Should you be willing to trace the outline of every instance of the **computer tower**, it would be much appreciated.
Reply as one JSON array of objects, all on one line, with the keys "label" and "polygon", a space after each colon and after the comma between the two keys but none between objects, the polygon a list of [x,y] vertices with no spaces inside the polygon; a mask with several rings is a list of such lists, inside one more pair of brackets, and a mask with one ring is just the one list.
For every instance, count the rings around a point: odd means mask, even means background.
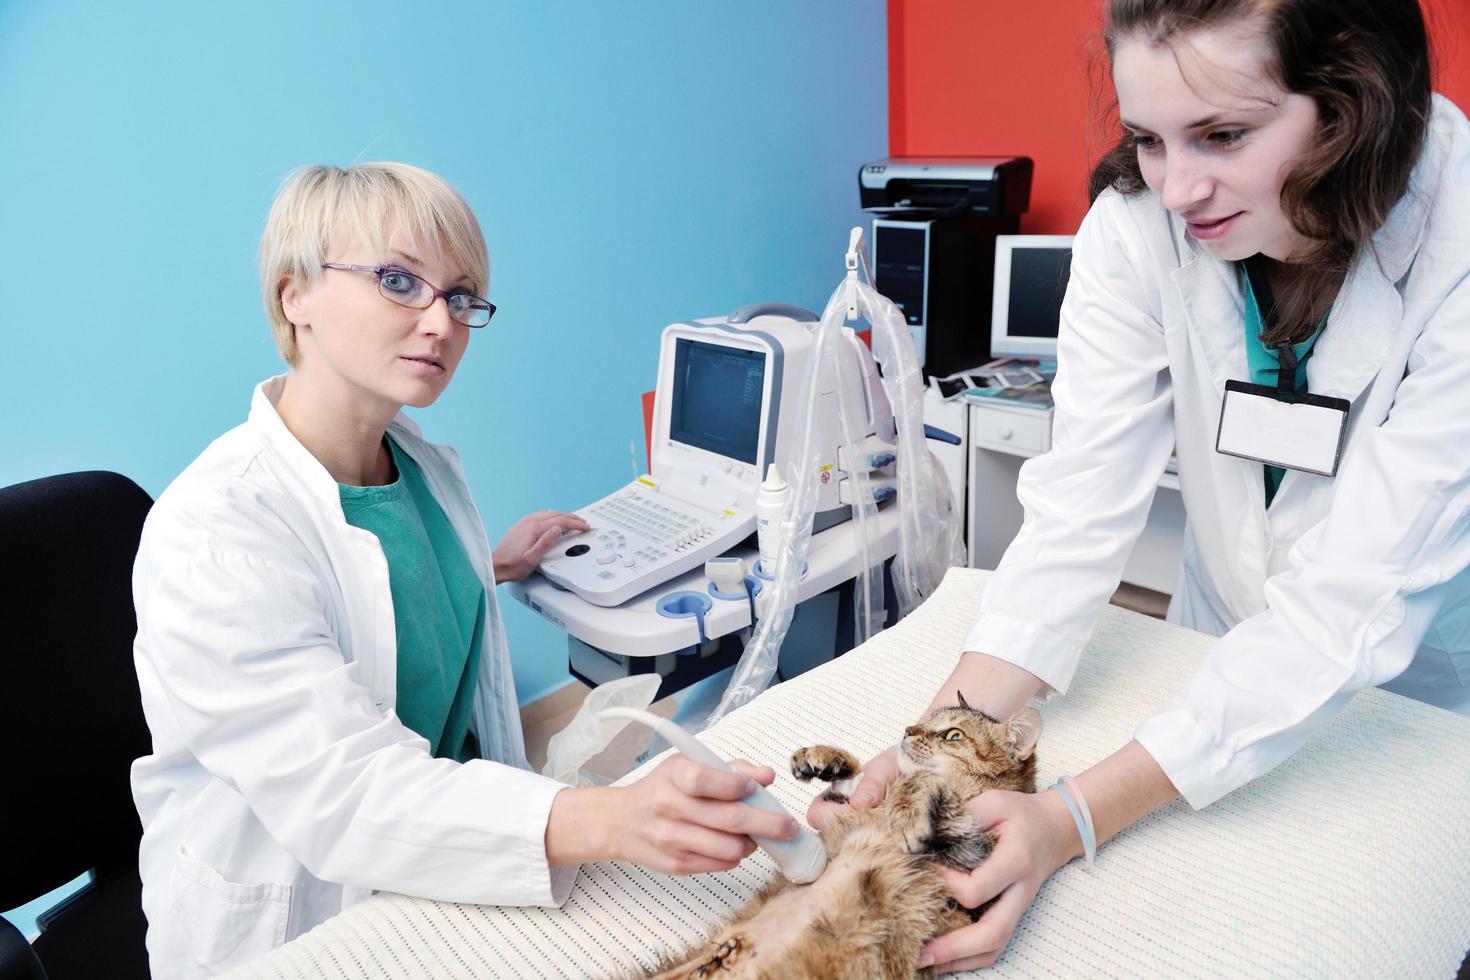
[{"label": "computer tower", "polygon": [[874,219],[872,236],[875,288],[898,306],[910,327],[925,375],[943,376],[990,360],[990,320],[996,235],[1019,233],[1019,214],[934,216],[931,212],[896,213]]}]

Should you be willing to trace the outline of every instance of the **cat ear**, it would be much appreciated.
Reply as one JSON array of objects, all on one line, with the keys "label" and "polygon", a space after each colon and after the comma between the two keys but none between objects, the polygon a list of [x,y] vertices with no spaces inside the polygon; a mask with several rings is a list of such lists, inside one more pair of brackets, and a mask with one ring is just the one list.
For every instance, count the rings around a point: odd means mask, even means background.
[{"label": "cat ear", "polygon": [[1007,745],[1014,758],[1023,759],[1033,754],[1042,728],[1042,717],[1035,708],[1026,707],[1011,717],[1006,724]]},{"label": "cat ear", "polygon": [[962,692],[957,689],[956,693],[959,706],[967,710],[973,710],[966,700]]}]

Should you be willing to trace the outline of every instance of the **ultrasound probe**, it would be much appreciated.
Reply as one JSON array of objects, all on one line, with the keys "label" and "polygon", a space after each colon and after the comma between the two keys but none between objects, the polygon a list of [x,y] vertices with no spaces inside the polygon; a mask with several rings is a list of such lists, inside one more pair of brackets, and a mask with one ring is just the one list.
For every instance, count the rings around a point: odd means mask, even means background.
[{"label": "ultrasound probe", "polygon": [[[804,884],[815,881],[826,867],[827,855],[819,837],[809,829],[801,828],[792,840],[779,840],[751,835],[751,839],[775,860],[784,876],[793,883]],[[735,770],[695,737],[670,720],[648,712],[629,708],[614,707],[598,712],[598,720],[618,718],[635,721],[652,729],[688,758],[712,767],[731,772]],[[787,810],[763,787],[758,786],[743,802],[771,812],[789,815]]]}]

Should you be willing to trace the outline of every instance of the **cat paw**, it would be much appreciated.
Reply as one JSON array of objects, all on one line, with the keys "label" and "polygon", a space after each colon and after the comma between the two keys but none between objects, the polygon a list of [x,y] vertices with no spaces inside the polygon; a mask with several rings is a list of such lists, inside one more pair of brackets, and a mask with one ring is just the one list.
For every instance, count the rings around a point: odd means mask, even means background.
[{"label": "cat paw", "polygon": [[942,794],[931,800],[930,811],[932,829],[928,844],[934,860],[960,871],[970,872],[987,858],[994,845],[994,838],[980,827],[961,800],[949,794]]},{"label": "cat paw", "polygon": [[988,857],[994,846],[994,838],[976,827],[950,824],[937,830],[933,844],[934,860],[962,872],[972,871]]},{"label": "cat paw", "polygon": [[987,856],[994,841],[981,830],[961,799],[946,787],[932,785],[923,779],[901,782],[890,793],[889,823],[906,853],[926,856],[960,870],[970,870]]},{"label": "cat paw", "polygon": [[815,779],[830,783],[852,778],[859,770],[861,765],[849,752],[830,746],[818,745],[800,749],[793,753],[790,764],[793,776],[803,782]]},{"label": "cat paw", "polygon": [[913,855],[929,854],[933,849],[934,827],[924,814],[910,814],[905,819],[893,820],[893,828],[905,853]]}]

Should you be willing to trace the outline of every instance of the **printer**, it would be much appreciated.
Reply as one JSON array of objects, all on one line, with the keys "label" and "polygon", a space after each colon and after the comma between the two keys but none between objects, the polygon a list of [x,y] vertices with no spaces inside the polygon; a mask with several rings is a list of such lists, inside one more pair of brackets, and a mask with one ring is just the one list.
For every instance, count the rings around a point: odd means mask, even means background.
[{"label": "printer", "polygon": [[875,288],[896,304],[907,320],[926,375],[942,376],[989,361],[989,313],[991,309],[996,235],[1019,233],[1019,217],[1028,209],[1034,162],[1026,156],[887,158],[863,165],[858,173],[861,208],[874,214],[872,238]]}]

